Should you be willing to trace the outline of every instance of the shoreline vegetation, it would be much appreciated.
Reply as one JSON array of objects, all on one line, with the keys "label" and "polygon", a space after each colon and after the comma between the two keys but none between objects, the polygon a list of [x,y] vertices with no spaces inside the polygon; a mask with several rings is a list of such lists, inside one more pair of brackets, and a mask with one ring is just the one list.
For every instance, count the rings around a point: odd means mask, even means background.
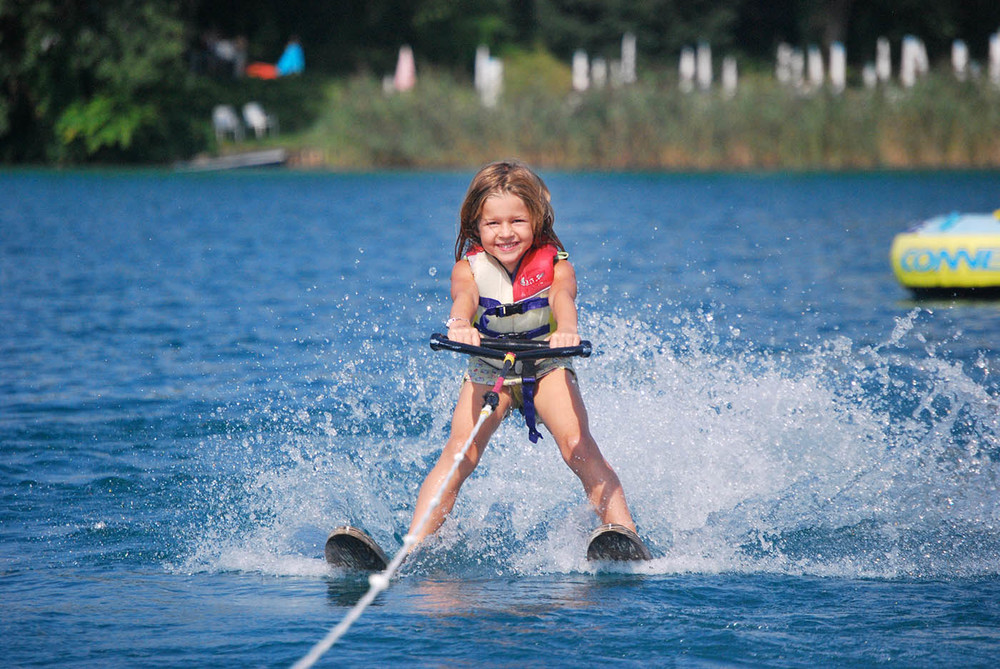
[{"label": "shoreline vegetation", "polygon": [[[43,0],[0,5],[0,165],[166,166],[256,150],[284,149],[293,165],[339,170],[472,168],[502,155],[521,157],[540,168],[619,170],[796,170],[1000,168],[1000,3],[946,0],[929,8],[909,0],[864,3],[836,0],[793,3],[741,0],[687,3],[663,0],[612,3],[572,0],[509,0],[491,3],[450,3],[439,0],[322,3],[294,0],[278,9],[265,0],[242,3],[237,13],[225,3],[128,0],[82,3]],[[276,64],[292,44],[304,51],[305,68],[276,77]],[[280,127],[277,137],[256,137]]]},{"label": "shoreline vegetation", "polygon": [[[627,86],[572,93],[568,72],[557,63],[514,62],[508,66],[504,92],[496,108],[483,107],[471,83],[435,69],[421,72],[415,89],[402,93],[384,91],[382,81],[371,74],[335,79],[311,79],[308,86],[287,81],[297,95],[310,95],[310,119],[289,132],[261,140],[225,141],[214,147],[220,155],[271,147],[287,148],[291,166],[334,170],[470,168],[501,156],[515,156],[543,169],[573,169],[698,171],[741,170],[990,169],[1000,167],[1000,92],[984,80],[960,82],[948,71],[933,71],[910,89],[893,86],[875,88],[849,87],[838,95],[824,88],[808,93],[779,84],[768,71],[744,74],[735,93],[728,97],[718,89],[681,93],[674,77],[650,74]],[[282,96],[267,94],[276,103]]]}]

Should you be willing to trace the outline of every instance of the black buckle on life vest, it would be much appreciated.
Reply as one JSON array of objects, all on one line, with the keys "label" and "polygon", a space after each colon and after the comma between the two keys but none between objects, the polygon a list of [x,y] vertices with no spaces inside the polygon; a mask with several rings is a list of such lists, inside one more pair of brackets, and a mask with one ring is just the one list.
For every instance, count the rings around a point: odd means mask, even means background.
[{"label": "black buckle on life vest", "polygon": [[494,311],[495,315],[501,317],[505,317],[513,315],[519,315],[524,313],[524,307],[523,303],[516,303],[512,304],[503,304],[496,307]]}]

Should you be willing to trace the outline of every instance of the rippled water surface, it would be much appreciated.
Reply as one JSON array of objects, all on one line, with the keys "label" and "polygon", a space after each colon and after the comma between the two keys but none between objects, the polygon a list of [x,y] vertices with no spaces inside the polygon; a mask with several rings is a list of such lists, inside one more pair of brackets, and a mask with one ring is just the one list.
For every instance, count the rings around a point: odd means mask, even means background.
[{"label": "rippled water surface", "polygon": [[[547,438],[532,447],[515,417],[501,428],[443,531],[406,562],[391,586],[316,666],[728,665],[807,666],[991,666],[1000,652],[999,301],[916,301],[892,278],[887,255],[892,236],[917,220],[952,211],[988,212],[1000,207],[1000,175],[993,173],[817,175],[609,175],[544,173],[580,283],[581,326],[596,355],[577,364],[595,435],[623,481],[635,518],[656,559],[638,567],[596,568],[583,560],[585,538],[595,523],[579,485]],[[330,175],[277,172],[225,174],[6,172],[0,176],[0,648],[6,666],[289,666],[339,621],[368,587],[364,577],[329,569],[321,557],[328,530],[348,521],[366,528],[392,553],[408,525],[417,488],[440,449],[464,360],[426,346],[448,313],[448,282],[458,209],[471,173]]]}]

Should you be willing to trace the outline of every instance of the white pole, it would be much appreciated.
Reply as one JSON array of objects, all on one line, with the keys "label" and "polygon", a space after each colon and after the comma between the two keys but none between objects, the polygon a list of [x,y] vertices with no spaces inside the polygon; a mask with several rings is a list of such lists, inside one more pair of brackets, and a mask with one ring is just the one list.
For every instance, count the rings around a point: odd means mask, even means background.
[{"label": "white pole", "polygon": [[696,56],[697,62],[697,79],[698,85],[701,90],[707,90],[711,87],[713,78],[711,48],[709,44],[705,42],[700,42],[697,47],[697,52]]},{"label": "white pole", "polygon": [[492,108],[497,105],[502,90],[504,69],[502,60],[490,57],[485,64],[484,88],[481,92],[481,99],[482,103],[485,107]]},{"label": "white pole", "polygon": [[901,85],[907,88],[912,87],[915,83],[917,72],[919,56],[917,52],[917,48],[916,39],[909,35],[904,37],[901,45],[900,68],[900,72],[899,76]]},{"label": "white pole", "polygon": [[863,68],[862,73],[862,79],[866,88],[873,89],[878,85],[878,76],[876,70],[876,65],[873,63],[866,63]]},{"label": "white pole", "polygon": [[790,60],[791,84],[797,89],[802,89],[804,85],[805,59],[804,55],[801,49],[792,49]]},{"label": "white pole", "polygon": [[967,77],[968,71],[969,55],[966,43],[962,40],[954,40],[952,46],[952,65],[956,78],[960,81],[965,81]]},{"label": "white pole", "polygon": [[586,91],[589,87],[589,78],[588,69],[589,71],[588,58],[586,52],[582,50],[578,50],[573,54],[572,67],[572,85],[574,90],[578,92]]},{"label": "white pole", "polygon": [[990,36],[989,45],[989,66],[988,68],[990,81],[996,86],[1000,87],[1000,31],[999,31]]},{"label": "white pole", "polygon": [[777,48],[776,63],[776,77],[779,83],[783,85],[787,85],[791,84],[792,76],[791,68],[792,52],[792,47],[786,43],[780,43]]},{"label": "white pole", "polygon": [[878,81],[883,84],[887,84],[891,78],[892,71],[891,60],[891,48],[888,38],[881,37],[877,39],[876,50],[876,59],[875,70]]},{"label": "white pole", "polygon": [[489,50],[486,45],[480,45],[476,50],[474,66],[474,86],[476,91],[482,93],[486,84],[486,70],[490,57]]},{"label": "white pole", "polygon": [[736,92],[738,83],[738,72],[736,59],[732,56],[726,56],[723,61],[722,68],[722,87],[724,96],[730,98],[734,96]]},{"label": "white pole", "polygon": [[608,65],[604,58],[597,57],[592,60],[590,73],[591,81],[595,89],[601,90],[606,86],[608,79]]},{"label": "white pole", "polygon": [[635,34],[627,33],[622,37],[621,56],[622,82],[627,84],[636,82],[636,66],[637,48]]},{"label": "white pole", "polygon": [[846,53],[844,45],[840,42],[833,42],[830,47],[830,61],[829,68],[831,88],[834,92],[838,94],[844,91],[846,87]]},{"label": "white pole", "polygon": [[694,87],[694,80],[696,72],[696,62],[695,53],[693,49],[689,47],[684,47],[681,52],[679,64],[680,87],[681,91],[686,93],[692,91]]},{"label": "white pole", "polygon": [[824,66],[820,49],[815,46],[809,46],[807,53],[807,64],[809,88],[815,90],[822,87],[825,79]]}]

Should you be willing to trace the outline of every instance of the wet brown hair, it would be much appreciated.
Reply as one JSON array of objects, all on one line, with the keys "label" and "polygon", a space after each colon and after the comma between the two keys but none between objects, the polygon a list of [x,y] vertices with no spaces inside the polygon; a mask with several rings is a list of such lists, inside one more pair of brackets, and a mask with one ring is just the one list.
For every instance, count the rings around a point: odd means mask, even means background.
[{"label": "wet brown hair", "polygon": [[564,250],[562,243],[554,232],[554,213],[550,200],[550,193],[541,178],[523,163],[513,160],[506,160],[492,163],[482,168],[472,180],[460,210],[459,231],[455,246],[455,261],[460,260],[470,248],[481,243],[479,232],[479,224],[485,202],[490,196],[498,194],[511,194],[521,198],[530,214],[535,246],[551,243]]}]

